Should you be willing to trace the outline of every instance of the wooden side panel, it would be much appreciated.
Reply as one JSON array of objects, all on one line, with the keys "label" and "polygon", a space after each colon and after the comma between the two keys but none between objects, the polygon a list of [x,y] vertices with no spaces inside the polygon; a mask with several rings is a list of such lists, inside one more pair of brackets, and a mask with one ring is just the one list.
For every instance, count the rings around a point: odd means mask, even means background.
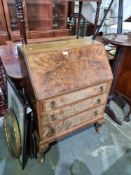
[{"label": "wooden side panel", "polygon": [[124,62],[120,71],[120,74],[117,81],[116,86],[115,88],[124,95],[130,99],[131,99],[131,47],[127,47],[125,52],[124,55],[122,55],[124,58]]},{"label": "wooden side panel", "polygon": [[21,69],[23,77],[23,86],[25,90],[26,96],[28,97],[28,101],[32,104],[31,105],[35,103],[37,101],[35,95],[32,85],[32,81],[31,83],[32,80],[30,79],[30,75],[28,71],[25,58],[24,59],[25,55],[21,52],[22,51],[18,49],[18,53],[20,62]]}]

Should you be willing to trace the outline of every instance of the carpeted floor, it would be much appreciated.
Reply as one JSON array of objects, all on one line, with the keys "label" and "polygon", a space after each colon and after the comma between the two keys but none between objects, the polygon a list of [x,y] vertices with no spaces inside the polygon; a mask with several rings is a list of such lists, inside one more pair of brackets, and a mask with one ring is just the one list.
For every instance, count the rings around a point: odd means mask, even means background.
[{"label": "carpeted floor", "polygon": [[41,165],[38,160],[29,160],[24,171],[21,170],[18,160],[11,158],[7,150],[4,137],[3,128],[0,128],[0,175],[131,175],[131,122],[127,123],[123,121],[123,125],[119,126],[116,124],[106,116],[106,120],[105,125],[102,126],[100,134],[97,134],[93,126],[79,132],[59,142],[52,145],[50,149],[47,153],[45,158],[45,162]]}]

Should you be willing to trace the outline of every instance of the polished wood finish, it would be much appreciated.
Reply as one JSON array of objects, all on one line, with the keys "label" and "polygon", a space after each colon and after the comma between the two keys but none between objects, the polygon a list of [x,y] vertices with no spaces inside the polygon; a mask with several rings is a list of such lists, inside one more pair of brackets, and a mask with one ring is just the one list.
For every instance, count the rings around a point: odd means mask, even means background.
[{"label": "polished wood finish", "polygon": [[3,65],[8,76],[14,79],[22,79],[22,75],[20,67],[20,64],[18,58],[17,48],[17,44],[15,43],[10,42],[10,44],[6,45],[0,47],[0,54]]},{"label": "polished wood finish", "polygon": [[131,35],[129,34],[123,34],[119,35],[115,34],[116,35],[108,35],[104,37],[104,41],[105,41],[112,44],[117,46],[117,51],[114,60],[114,64],[112,70],[113,68],[114,79],[113,84],[111,89],[111,93],[115,90],[117,90],[124,95],[130,99],[131,99],[131,64],[130,57],[131,59]]},{"label": "polished wood finish", "polygon": [[[50,97],[59,94],[61,94],[66,91],[71,91],[75,88],[76,89],[83,87],[89,86],[91,82],[95,83],[104,81],[103,77],[107,77],[110,76],[110,70],[108,66],[108,62],[104,60],[105,52],[102,52],[103,48],[102,44],[95,41],[84,39],[79,39],[78,41],[74,39],[74,40],[50,43],[44,43],[44,44],[21,46],[22,50],[27,56],[26,63],[31,72],[31,75],[33,80],[32,84],[35,92],[36,98],[40,100],[44,98]],[[94,65],[93,63],[99,61],[100,59],[102,63]],[[79,62],[79,55],[81,52],[81,62]],[[66,75],[65,72],[68,68],[70,70]],[[95,77],[95,71],[100,73]],[[64,55],[65,51],[69,55]],[[88,57],[88,61],[87,63],[86,57]],[[61,49],[57,51],[59,47]],[[89,51],[93,49],[93,52]],[[93,54],[97,52],[97,55]],[[60,83],[63,86],[59,86]],[[92,58],[94,59],[92,63]],[[54,80],[57,79],[57,82]],[[48,53],[51,52],[51,54]],[[40,63],[43,62],[43,64]],[[94,71],[91,70],[94,69]]]},{"label": "polished wood finish", "polygon": [[[18,58],[17,46],[22,44],[20,43],[22,42],[14,43],[12,41],[8,41],[7,40],[6,45],[0,46],[0,54],[2,63],[4,66],[6,72],[9,77],[15,80],[22,80],[23,78],[23,76],[21,72],[19,59]],[[75,36],[63,36],[59,37],[46,38],[34,39],[29,39],[28,42],[29,44],[36,43],[47,42],[63,40],[67,40],[75,38]]]},{"label": "polished wood finish", "polygon": [[124,52],[124,55],[121,55],[124,57],[123,64],[121,68],[120,74],[118,78],[117,84],[116,85],[116,89],[127,97],[131,100],[131,44],[129,48],[128,46]]},{"label": "polished wood finish", "polygon": [[64,106],[70,103],[74,103],[75,101],[79,101],[83,99],[90,98],[88,97],[96,95],[100,93],[101,93],[101,87],[103,88],[102,91],[104,93],[105,93],[107,88],[107,84],[105,83],[91,87],[87,88],[89,89],[85,88],[85,89],[74,92],[67,94],[63,95],[53,98],[46,100],[45,105],[45,109],[48,111],[52,110],[51,106],[52,107],[50,104],[53,102],[55,102],[54,107],[54,109]]},{"label": "polished wood finish", "polygon": [[2,0],[0,0],[0,45],[5,44],[5,41],[9,39],[8,33],[7,29],[6,22],[4,14],[3,3],[2,5]]},{"label": "polished wood finish", "polygon": [[106,43],[110,43],[117,46],[121,46],[125,47],[123,46],[130,47],[131,45],[131,34],[129,33],[130,34],[126,33],[128,34],[111,34],[104,36],[103,35],[103,39]]},{"label": "polished wood finish", "polygon": [[[104,36],[104,41],[112,44],[116,46],[117,48],[113,64],[112,69],[114,76],[114,81],[113,81],[110,93],[110,97],[108,101],[110,104],[110,100],[112,100],[114,93],[113,95],[114,91],[116,93],[117,91],[118,96],[114,98],[116,98],[120,101],[119,97],[120,95],[122,101],[122,97],[130,106],[131,104],[131,60],[130,62],[131,54],[130,50],[131,48],[131,37],[130,33],[128,34],[117,34]],[[106,111],[112,119],[115,122],[120,125],[122,125],[122,121],[119,120],[119,119],[109,106],[109,104],[106,109]],[[130,119],[130,111],[127,115],[126,113],[124,120],[129,121]],[[122,109],[123,111],[125,107],[121,107]]]},{"label": "polished wood finish", "polygon": [[71,40],[65,40],[61,41],[37,44],[32,44],[18,47],[19,58],[21,63],[21,68],[24,78],[24,88],[28,99],[34,112],[36,119],[37,131],[39,138],[39,153],[43,154],[48,147],[51,142],[64,137],[79,129],[95,123],[100,122],[104,120],[104,110],[112,80],[112,75],[111,71],[106,55],[103,44],[93,40],[89,39],[73,39]]},{"label": "polished wood finish", "polygon": [[1,8],[0,13],[0,31],[6,31],[6,21],[5,20],[3,6],[2,1],[0,1],[0,10]]}]

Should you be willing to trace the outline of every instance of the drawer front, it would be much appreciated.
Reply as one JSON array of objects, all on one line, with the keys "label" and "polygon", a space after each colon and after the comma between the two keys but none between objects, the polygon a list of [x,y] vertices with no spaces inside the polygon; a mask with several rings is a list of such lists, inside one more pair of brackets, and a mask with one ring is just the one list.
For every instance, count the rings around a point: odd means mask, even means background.
[{"label": "drawer front", "polygon": [[46,100],[45,105],[45,107],[46,111],[50,111],[66,105],[80,100],[88,98],[92,96],[99,95],[97,94],[105,93],[107,89],[107,85],[108,85],[107,83],[103,83],[103,84],[98,85],[88,88],[84,89],[74,92],[64,95],[54,98]]},{"label": "drawer front", "polygon": [[67,130],[72,128],[73,127],[78,126],[83,123],[88,124],[89,121],[98,117],[103,114],[104,115],[103,113],[104,109],[105,106],[103,105],[104,106],[100,106],[96,108],[92,109],[88,111],[83,112],[77,115],[75,115],[75,116],[59,122],[50,123],[48,127],[43,127],[42,132],[42,137],[43,139],[48,137],[52,137],[53,136],[61,133],[67,131]]},{"label": "drawer front", "polygon": [[96,107],[105,103],[107,99],[107,94],[103,94],[92,98],[81,101],[77,102],[79,103],[72,104],[63,108],[58,109],[45,114],[43,118],[43,122],[42,120],[43,125],[47,125],[52,122],[57,121],[64,120],[69,117],[77,114],[78,113],[82,112],[89,109],[89,108]]}]

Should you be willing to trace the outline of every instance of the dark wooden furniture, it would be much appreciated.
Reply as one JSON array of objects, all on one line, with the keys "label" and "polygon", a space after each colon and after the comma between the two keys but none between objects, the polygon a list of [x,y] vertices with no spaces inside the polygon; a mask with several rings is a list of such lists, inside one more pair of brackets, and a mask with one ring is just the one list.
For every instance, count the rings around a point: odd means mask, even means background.
[{"label": "dark wooden furniture", "polygon": [[[49,37],[58,36],[69,35],[69,31],[67,28],[67,24],[68,6],[68,2],[64,1],[54,0],[55,1],[49,0],[37,0],[39,1],[33,0],[34,1],[28,0],[23,0],[23,8],[25,23],[26,28],[27,38],[36,38]],[[11,37],[12,41],[15,41],[20,40],[19,23],[16,12],[16,4],[15,0],[2,0],[3,2],[4,10],[7,23],[7,25],[10,37]]]},{"label": "dark wooden furniture", "polygon": [[130,50],[131,48],[131,35],[129,34],[123,34],[119,35],[115,34],[114,35],[110,35],[104,36],[103,40],[114,45],[118,47],[117,48],[116,54],[114,58],[114,63],[112,68],[114,76],[114,79],[111,90],[111,93],[116,89],[122,93],[124,95],[131,99],[131,88],[130,83],[131,79],[130,77],[131,71],[130,67],[131,68],[130,60],[131,54]]},{"label": "dark wooden furniture", "polygon": [[[130,99],[131,101],[131,59],[130,61],[131,55],[131,35],[129,34],[124,34],[118,35],[120,34],[115,34],[113,35],[108,35],[103,38],[105,42],[110,43],[116,46],[117,48],[117,50],[114,58],[114,62],[112,67],[112,71],[113,71],[114,78],[111,89],[110,94],[111,95],[116,91],[119,93],[128,100],[129,98],[129,102],[131,106]],[[118,119],[117,121],[117,117],[118,116],[112,118],[112,119],[119,124],[121,124],[121,121],[120,123]]]}]

